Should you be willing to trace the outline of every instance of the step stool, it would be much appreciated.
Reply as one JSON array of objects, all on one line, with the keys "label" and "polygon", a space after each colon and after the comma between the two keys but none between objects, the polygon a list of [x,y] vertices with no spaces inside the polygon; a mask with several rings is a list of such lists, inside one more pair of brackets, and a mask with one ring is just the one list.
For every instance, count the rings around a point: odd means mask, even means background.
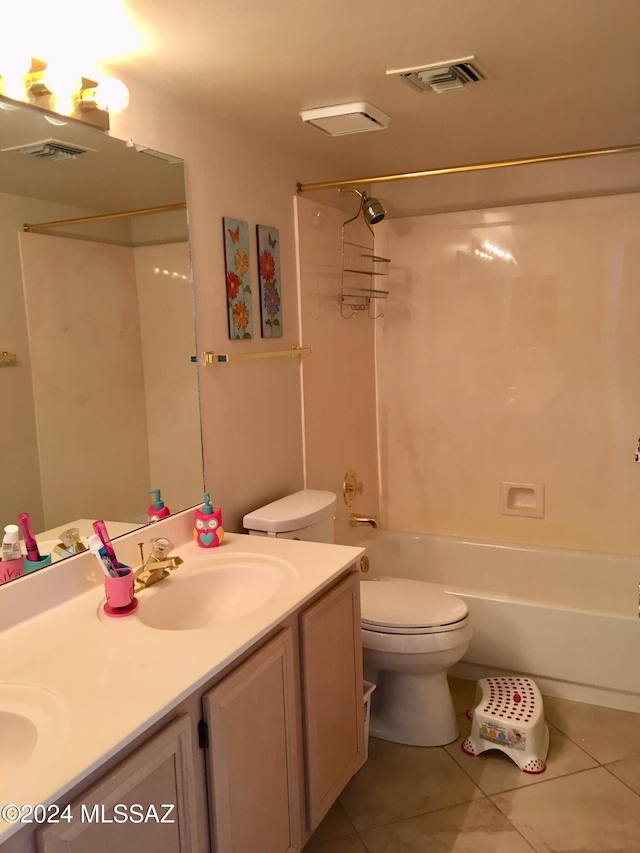
[{"label": "step stool", "polygon": [[539,774],[545,771],[549,739],[548,728],[544,719],[543,701],[538,687],[531,679],[522,677],[493,677],[478,680],[473,709],[467,710],[467,717],[473,721],[469,737],[460,745],[464,753],[475,756],[487,750],[498,749],[507,754],[526,773]]}]

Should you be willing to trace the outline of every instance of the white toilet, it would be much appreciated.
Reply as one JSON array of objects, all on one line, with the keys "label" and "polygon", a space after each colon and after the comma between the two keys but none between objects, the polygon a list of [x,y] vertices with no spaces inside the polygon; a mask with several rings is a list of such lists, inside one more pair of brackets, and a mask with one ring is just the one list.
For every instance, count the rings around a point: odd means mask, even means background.
[{"label": "white toilet", "polygon": [[472,634],[467,605],[463,600],[442,591],[436,585],[426,582],[388,577],[361,581],[362,632],[365,678],[376,684],[370,727],[373,736],[401,743],[422,746],[438,746],[454,741],[459,733],[447,679],[447,670],[462,658],[468,647]]},{"label": "white toilet", "polygon": [[[362,634],[365,678],[378,685],[373,698],[370,735],[400,743],[423,746],[438,746],[456,740],[458,728],[447,680],[447,670],[462,658],[468,647],[472,634],[466,602],[426,582],[388,577],[361,580]],[[250,534],[333,543],[336,497],[331,491],[303,490],[271,503],[244,516],[243,524]]]}]

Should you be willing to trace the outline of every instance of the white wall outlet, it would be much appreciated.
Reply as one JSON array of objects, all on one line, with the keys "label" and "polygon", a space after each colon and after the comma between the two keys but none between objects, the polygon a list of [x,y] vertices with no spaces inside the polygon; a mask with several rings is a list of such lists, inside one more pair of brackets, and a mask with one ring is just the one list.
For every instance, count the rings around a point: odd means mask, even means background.
[{"label": "white wall outlet", "polygon": [[544,484],[533,484],[502,482],[500,488],[500,513],[506,515],[514,515],[537,518],[544,518],[544,505],[545,501],[544,492],[545,488]]}]

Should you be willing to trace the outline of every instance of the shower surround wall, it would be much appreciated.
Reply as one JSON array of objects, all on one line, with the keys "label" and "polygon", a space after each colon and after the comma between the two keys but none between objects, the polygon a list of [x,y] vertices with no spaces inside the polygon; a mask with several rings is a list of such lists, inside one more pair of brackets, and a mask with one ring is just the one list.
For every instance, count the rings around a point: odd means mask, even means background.
[{"label": "shower surround wall", "polygon": [[[393,259],[384,319],[375,322],[383,526],[389,528],[636,554],[640,551],[640,466],[633,462],[640,426],[640,194],[629,194],[388,220],[376,227],[376,252]],[[543,519],[499,514],[499,495],[502,482],[545,484],[546,505]],[[488,260],[484,240],[513,256]]]},{"label": "shower surround wall", "polygon": [[[27,233],[20,236],[42,488],[45,527],[51,528],[82,517],[133,520],[140,495],[149,481],[143,377],[134,262],[131,248],[37,234]],[[110,483],[101,475],[104,470],[110,471]]]},{"label": "shower surround wall", "polygon": [[0,440],[5,452],[2,457],[2,488],[0,492],[0,519],[14,518],[16,504],[29,510],[35,530],[44,530],[44,523],[28,336],[22,281],[22,273],[18,237],[21,232],[23,223],[62,219],[88,215],[94,211],[32,198],[0,193],[0,256],[2,260],[2,288],[3,302],[0,314],[0,347],[16,354],[18,360],[16,365],[2,371],[3,397],[11,402],[11,417],[3,419],[0,429]]},{"label": "shower surround wall", "polygon": [[[378,513],[378,488],[376,434],[374,335],[374,321],[362,315],[347,319],[341,318],[339,299],[341,283],[342,253],[341,237],[342,223],[353,214],[298,196],[296,200],[301,338],[304,345],[312,348],[312,355],[305,359],[302,366],[304,447],[305,451],[305,482],[308,487],[332,491],[339,496],[336,518],[338,526],[344,525],[351,510],[368,514]],[[355,469],[364,487],[363,493],[350,510],[341,499],[344,476],[348,469]],[[365,227],[361,236],[351,231],[352,239],[371,240]],[[363,285],[368,287],[368,280],[364,276]]]},{"label": "shower surround wall", "polygon": [[[173,509],[197,502],[202,476],[196,369],[189,359],[195,350],[188,243],[178,242],[136,248],[25,232],[20,237],[34,402],[43,509],[42,527],[54,527],[85,516],[143,523],[150,500],[145,491],[160,487]],[[175,448],[182,446],[177,462]]]}]

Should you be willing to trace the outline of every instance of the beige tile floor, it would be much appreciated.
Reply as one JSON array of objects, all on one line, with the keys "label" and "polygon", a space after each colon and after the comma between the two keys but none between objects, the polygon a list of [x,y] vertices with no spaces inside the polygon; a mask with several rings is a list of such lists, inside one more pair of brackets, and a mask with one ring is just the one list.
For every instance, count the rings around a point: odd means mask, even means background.
[{"label": "beige tile floor", "polygon": [[370,739],[368,763],[354,777],[305,848],[305,853],[524,853],[528,851],[568,853],[640,853],[640,715],[544,697],[545,715],[551,733],[546,773],[534,776],[524,773],[504,754],[494,749],[474,758],[463,754],[459,746],[471,727],[463,712],[473,703],[475,683],[451,678],[451,685],[461,730],[458,741],[443,748],[416,748]]}]

